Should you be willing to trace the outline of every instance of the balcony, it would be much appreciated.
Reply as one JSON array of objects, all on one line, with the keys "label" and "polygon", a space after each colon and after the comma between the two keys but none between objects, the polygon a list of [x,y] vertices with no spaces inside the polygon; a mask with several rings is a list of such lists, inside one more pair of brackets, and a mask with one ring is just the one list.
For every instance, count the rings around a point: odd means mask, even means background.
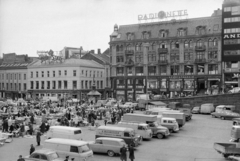
[{"label": "balcony", "polygon": [[163,65],[167,65],[168,64],[168,60],[158,60],[158,64]]},{"label": "balcony", "polygon": [[172,64],[176,64],[180,63],[180,60],[171,60],[170,63]]},{"label": "balcony", "polygon": [[125,50],[125,54],[128,55],[133,55],[134,54],[134,50]]},{"label": "balcony", "polygon": [[184,48],[184,52],[193,52],[194,51],[192,47],[190,48],[191,47],[187,48]]},{"label": "balcony", "polygon": [[194,61],[192,60],[186,59],[188,60],[184,60],[184,63],[189,64],[194,63]]},{"label": "balcony", "polygon": [[178,48],[173,48],[175,49],[170,49],[171,53],[175,52],[179,52],[180,49]]},{"label": "balcony", "polygon": [[205,51],[206,50],[206,46],[204,45],[200,46],[195,46],[195,51]]},{"label": "balcony", "polygon": [[158,48],[158,53],[167,53],[168,52],[168,48]]},{"label": "balcony", "polygon": [[202,59],[195,59],[195,63],[206,63],[206,59],[204,58],[200,58]]}]

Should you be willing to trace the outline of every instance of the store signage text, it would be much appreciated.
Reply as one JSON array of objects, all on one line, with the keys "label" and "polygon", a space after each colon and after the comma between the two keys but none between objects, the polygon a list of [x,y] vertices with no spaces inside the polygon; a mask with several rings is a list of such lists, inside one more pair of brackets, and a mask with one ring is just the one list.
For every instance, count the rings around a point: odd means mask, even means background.
[{"label": "store signage text", "polygon": [[228,34],[224,35],[223,39],[229,39],[240,38],[240,34]]},{"label": "store signage text", "polygon": [[152,13],[148,14],[138,15],[138,20],[142,20],[155,19],[162,19],[172,17],[172,18],[177,17],[186,16],[188,15],[187,10],[179,10],[175,11],[170,11],[168,12],[160,11],[157,13]]}]

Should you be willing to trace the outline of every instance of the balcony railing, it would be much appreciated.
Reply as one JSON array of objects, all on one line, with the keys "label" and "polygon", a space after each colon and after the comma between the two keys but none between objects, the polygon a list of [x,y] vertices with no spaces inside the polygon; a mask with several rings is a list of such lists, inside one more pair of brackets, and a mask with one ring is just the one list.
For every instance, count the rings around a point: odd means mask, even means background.
[{"label": "balcony railing", "polygon": [[168,48],[158,48],[158,53],[167,53],[168,52]]},{"label": "balcony railing", "polygon": [[218,46],[209,46],[208,49],[208,51],[217,51],[218,50]]},{"label": "balcony railing", "polygon": [[206,46],[204,45],[200,46],[195,46],[195,51],[205,51],[206,50]]},{"label": "balcony railing", "polygon": [[168,60],[158,60],[158,64],[163,65],[164,65],[168,64]]},{"label": "balcony railing", "polygon": [[125,54],[129,55],[133,55],[134,54],[134,50],[125,50]]},{"label": "balcony railing", "polygon": [[196,60],[195,58],[195,63],[206,63],[206,59],[204,58],[200,58],[202,59],[197,58]]}]

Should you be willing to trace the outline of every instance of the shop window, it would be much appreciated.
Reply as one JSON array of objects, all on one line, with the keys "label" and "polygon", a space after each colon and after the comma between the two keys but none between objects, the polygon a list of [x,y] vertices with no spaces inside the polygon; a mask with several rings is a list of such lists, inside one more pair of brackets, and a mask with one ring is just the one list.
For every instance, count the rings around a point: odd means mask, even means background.
[{"label": "shop window", "polygon": [[181,89],[181,80],[170,80],[170,89],[179,90]]},{"label": "shop window", "polygon": [[167,89],[167,83],[166,79],[162,79],[161,81],[161,85],[160,88],[163,89]]},{"label": "shop window", "polygon": [[236,60],[235,62],[233,61],[231,62],[225,62],[226,69],[227,68],[238,68],[238,62]]},{"label": "shop window", "polygon": [[136,75],[141,76],[139,75],[143,75],[143,67],[137,67],[135,68],[136,72]]},{"label": "shop window", "polygon": [[148,69],[148,75],[156,75],[156,66],[149,66]]},{"label": "shop window", "polygon": [[217,59],[218,57],[218,52],[216,51],[209,51],[208,54],[208,59]]},{"label": "shop window", "polygon": [[193,65],[185,65],[184,68],[184,74],[187,75],[193,75],[194,74],[193,71]]},{"label": "shop window", "polygon": [[200,75],[205,74],[204,64],[198,64],[197,67],[197,74]]},{"label": "shop window", "polygon": [[177,65],[173,65],[175,66],[171,66],[171,75],[179,75],[179,66]]},{"label": "shop window", "polygon": [[166,75],[167,73],[167,66],[165,65],[161,65],[163,66],[159,66],[159,69],[160,75]]},{"label": "shop window", "polygon": [[148,88],[151,89],[157,89],[158,88],[158,84],[157,80],[150,80],[149,78],[148,83]]},{"label": "shop window", "polygon": [[185,79],[184,82],[184,89],[186,90],[190,89],[194,89],[194,80],[190,79],[192,80],[189,80]]},{"label": "shop window", "polygon": [[218,74],[218,65],[216,64],[212,64],[208,65],[208,70],[209,70],[208,74]]}]

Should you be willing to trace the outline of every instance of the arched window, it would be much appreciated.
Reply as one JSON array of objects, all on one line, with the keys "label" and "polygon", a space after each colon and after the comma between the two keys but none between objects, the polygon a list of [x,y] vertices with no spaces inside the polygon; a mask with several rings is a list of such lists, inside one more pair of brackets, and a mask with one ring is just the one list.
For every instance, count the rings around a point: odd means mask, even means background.
[{"label": "arched window", "polygon": [[127,45],[126,48],[126,50],[131,50],[131,46],[129,45]]},{"label": "arched window", "polygon": [[212,39],[209,39],[208,41],[208,45],[209,47],[213,46],[213,42]]},{"label": "arched window", "polygon": [[218,42],[216,38],[214,39],[213,40],[213,46],[218,46]]},{"label": "arched window", "polygon": [[189,42],[186,40],[184,43],[184,48],[189,48]]},{"label": "arched window", "polygon": [[203,41],[201,39],[197,41],[197,45],[198,47],[202,47],[203,45]]},{"label": "arched window", "polygon": [[159,48],[167,48],[167,47],[166,43],[161,43],[159,46]]}]

